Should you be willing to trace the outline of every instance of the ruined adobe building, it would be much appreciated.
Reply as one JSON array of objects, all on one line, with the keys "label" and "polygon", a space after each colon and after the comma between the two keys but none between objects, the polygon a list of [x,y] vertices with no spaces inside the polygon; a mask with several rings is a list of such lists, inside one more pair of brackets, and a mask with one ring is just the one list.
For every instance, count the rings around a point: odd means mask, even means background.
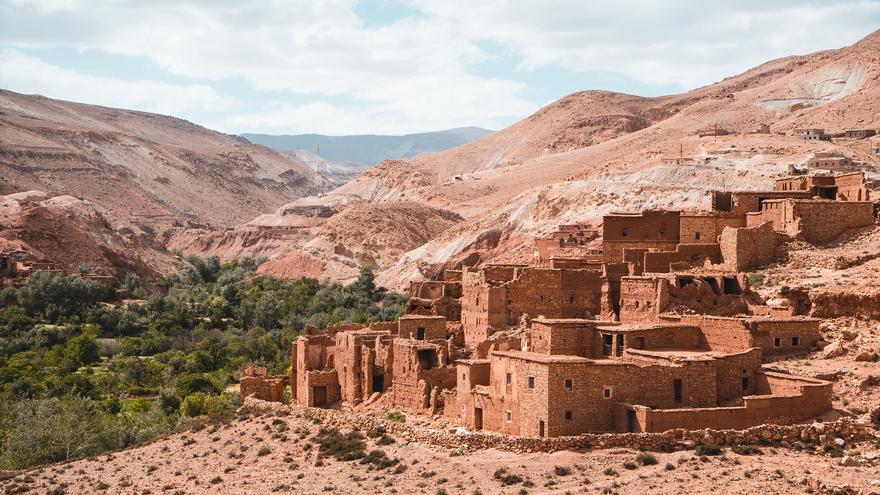
[{"label": "ruined adobe building", "polygon": [[596,242],[600,235],[599,230],[587,224],[565,224],[559,226],[557,230],[544,237],[535,240],[535,246],[534,265],[542,267],[562,267],[570,260],[582,261],[586,260],[601,261],[601,249],[597,249]]},{"label": "ruined adobe building", "polygon": [[773,191],[712,192],[710,210],[694,212],[661,211],[617,212],[604,216],[600,242],[587,227],[565,226],[536,244],[538,264],[491,264],[446,272],[442,280],[410,284],[409,314],[396,322],[369,325],[336,325],[298,337],[292,348],[291,395],[305,405],[327,407],[341,403],[403,409],[423,414],[441,414],[467,427],[530,436],[573,435],[588,432],[664,431],[673,428],[743,428],[764,423],[788,423],[812,419],[831,408],[831,383],[776,373],[761,367],[763,356],[808,351],[820,340],[819,320],[796,315],[796,308],[767,306],[750,288],[744,271],[777,261],[777,248],[793,239],[824,243],[845,230],[873,223],[873,211],[863,173],[790,177],[778,180]]},{"label": "ruined adobe building", "polygon": [[487,359],[458,361],[457,389],[447,397],[444,413],[472,429],[487,429],[516,435],[545,436],[574,435],[590,431],[655,432],[675,428],[741,428],[766,422],[788,422],[811,418],[830,408],[831,383],[768,372],[760,369],[761,353],[760,348],[731,345],[732,339],[703,332],[700,327],[676,324],[623,325],[587,320],[536,319],[532,323],[530,347],[519,351],[495,351]]}]

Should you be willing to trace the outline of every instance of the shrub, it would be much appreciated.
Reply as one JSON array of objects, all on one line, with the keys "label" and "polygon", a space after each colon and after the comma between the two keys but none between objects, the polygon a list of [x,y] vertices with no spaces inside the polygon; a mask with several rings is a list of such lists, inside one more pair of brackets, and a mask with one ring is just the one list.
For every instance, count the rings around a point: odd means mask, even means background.
[{"label": "shrub", "polygon": [[715,444],[706,444],[697,446],[695,450],[697,455],[702,456],[714,456],[721,455],[722,451],[721,447]]},{"label": "shrub", "polygon": [[555,475],[560,476],[567,476],[571,474],[571,469],[567,467],[563,466],[556,466],[555,465],[554,470]]},{"label": "shrub", "polygon": [[[238,406],[240,402],[239,397],[237,393],[226,393],[219,395],[209,395],[201,392],[197,392],[186,397],[180,407],[180,412],[186,416],[192,417],[196,417],[208,415],[220,415],[217,417],[224,417],[218,413],[232,409]],[[203,423],[200,427],[204,427]]]},{"label": "shrub", "polygon": [[363,435],[360,431],[354,430],[344,435],[334,428],[321,428],[318,433],[314,436],[313,440],[319,444],[318,456],[323,457],[333,456],[336,460],[346,462],[364,458],[366,454],[364,450],[366,446]]},{"label": "shrub", "polygon": [[737,444],[732,447],[732,451],[737,454],[742,455],[759,455],[764,453],[760,448],[752,445],[745,445]]},{"label": "shrub", "polygon": [[391,411],[386,415],[386,419],[390,421],[398,422],[403,423],[406,421],[406,416],[402,412],[398,411]]},{"label": "shrub", "polygon": [[638,468],[638,466],[635,462],[627,461],[623,463],[623,467],[628,470],[634,470]]},{"label": "shrub", "polygon": [[271,449],[267,446],[264,446],[259,449],[256,456],[263,456],[267,455],[271,453]]},{"label": "shrub", "polygon": [[395,439],[387,434],[384,434],[375,442],[379,445],[389,445],[395,443]]},{"label": "shrub", "polygon": [[658,460],[653,454],[645,452],[640,452],[636,457],[636,462],[644,466],[654,465],[658,464]]},{"label": "shrub", "polygon": [[363,464],[367,464],[371,465],[376,469],[382,470],[395,465],[399,463],[399,459],[392,459],[387,456],[384,451],[378,450],[373,450],[360,461]]}]

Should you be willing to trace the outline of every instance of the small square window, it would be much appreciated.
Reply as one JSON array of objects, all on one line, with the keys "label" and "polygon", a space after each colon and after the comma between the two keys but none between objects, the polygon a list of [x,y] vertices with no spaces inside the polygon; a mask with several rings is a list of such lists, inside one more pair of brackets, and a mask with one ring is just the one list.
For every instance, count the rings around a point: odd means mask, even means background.
[{"label": "small square window", "polygon": [[512,374],[510,373],[506,373],[506,384],[508,384],[508,385],[512,383]]},{"label": "small square window", "polygon": [[565,420],[571,421],[573,418],[573,412],[571,411],[565,411]]},{"label": "small square window", "polygon": [[604,387],[603,390],[603,398],[612,398],[613,394],[613,391],[611,387]]},{"label": "small square window", "polygon": [[507,422],[511,422],[512,420],[512,415],[511,411],[506,411],[506,420]]},{"label": "small square window", "polygon": [[791,340],[791,345],[794,346],[799,346],[799,337],[792,337]]},{"label": "small square window", "polygon": [[777,337],[776,336],[773,340],[773,343],[774,347],[780,347],[781,345],[781,338]]},{"label": "small square window", "polygon": [[567,391],[572,391],[573,389],[573,380],[571,379],[565,379],[564,382],[564,390]]},{"label": "small square window", "polygon": [[529,376],[528,379],[528,388],[532,389],[535,388],[535,379],[533,376]]}]

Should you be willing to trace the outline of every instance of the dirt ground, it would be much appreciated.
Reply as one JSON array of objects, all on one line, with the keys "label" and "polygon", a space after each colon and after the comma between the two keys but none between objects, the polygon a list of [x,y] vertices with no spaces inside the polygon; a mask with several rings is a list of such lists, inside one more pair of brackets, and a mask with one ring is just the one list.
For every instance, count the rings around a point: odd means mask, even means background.
[{"label": "dirt ground", "polygon": [[383,470],[358,461],[344,462],[320,455],[314,436],[322,426],[287,413],[285,407],[274,412],[240,413],[240,417],[196,431],[180,432],[150,444],[107,455],[30,470],[0,483],[4,493],[15,493],[23,486],[31,493],[104,494],[177,494],[334,493],[435,494],[618,493],[697,494],[701,493],[762,494],[811,493],[810,483],[819,480],[828,486],[850,486],[857,493],[880,493],[880,468],[864,460],[880,455],[880,444],[848,445],[846,455],[859,451],[861,466],[841,466],[842,457],[763,446],[761,454],[739,455],[726,448],[721,455],[700,457],[693,451],[654,454],[657,464],[636,463],[638,452],[626,449],[530,454],[516,454],[492,449],[466,454],[396,438],[393,443],[365,437],[367,452],[380,448],[393,463]]}]

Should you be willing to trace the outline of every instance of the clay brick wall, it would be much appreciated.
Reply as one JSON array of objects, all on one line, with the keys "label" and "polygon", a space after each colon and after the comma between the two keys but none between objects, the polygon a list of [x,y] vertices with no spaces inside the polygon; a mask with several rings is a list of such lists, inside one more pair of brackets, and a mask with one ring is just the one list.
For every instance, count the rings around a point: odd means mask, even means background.
[{"label": "clay brick wall", "polygon": [[648,273],[669,273],[671,271],[671,265],[682,263],[695,267],[702,266],[705,260],[709,260],[713,263],[718,264],[721,260],[721,252],[719,244],[678,244],[674,250],[670,251],[654,251],[644,253],[643,270]]},{"label": "clay brick wall", "polygon": [[287,380],[287,376],[275,376],[271,377],[265,376],[242,376],[239,381],[240,387],[240,396],[245,397],[252,396],[258,399],[271,402],[283,402],[283,397],[285,384]]},{"label": "clay brick wall", "polygon": [[835,177],[835,183],[838,188],[838,199],[845,201],[870,201],[869,192],[865,180],[864,172],[858,172],[849,174],[839,175]]},{"label": "clay brick wall", "polygon": [[[755,319],[755,333],[754,341],[756,346],[761,347],[765,355],[807,351],[814,346],[821,337],[819,326],[820,321],[812,318],[792,318],[788,319]],[[794,344],[797,338],[797,345]]]},{"label": "clay brick wall", "polygon": [[716,213],[710,215],[682,214],[680,218],[680,243],[685,244],[714,243],[719,242],[720,236],[725,227],[745,227],[745,220],[743,216]]},{"label": "clay brick wall", "polygon": [[828,202],[822,201],[820,202],[795,202],[793,216],[799,220],[800,232],[799,236],[810,243],[825,243],[833,240],[848,230],[867,226],[873,224],[873,205],[869,202]]},{"label": "clay brick wall", "polygon": [[381,390],[374,390],[373,379],[374,375],[385,376],[386,359],[390,356],[386,354],[377,359],[377,345],[377,341],[390,340],[391,336],[384,331],[360,330],[362,331],[337,333],[335,337],[335,368],[339,378],[340,396],[342,401],[357,404],[367,399],[375,391],[382,392],[390,383],[382,385]]},{"label": "clay brick wall", "polygon": [[724,211],[729,211],[734,215],[744,215],[750,212],[757,212],[761,210],[761,205],[765,200],[782,199],[788,198],[809,199],[813,196],[811,191],[739,191],[731,193],[731,209]]},{"label": "clay brick wall", "polygon": [[[651,432],[660,432],[675,428],[695,429],[700,428],[725,429],[740,429],[764,423],[790,423],[815,418],[831,408],[831,383],[804,379],[799,385],[800,395],[792,396],[776,396],[760,395],[743,398],[744,406],[701,409],[655,409],[637,408],[637,415],[640,431]],[[794,377],[758,371],[756,378],[759,383],[763,381],[787,381],[798,380]]]},{"label": "clay brick wall", "polygon": [[[337,371],[334,369],[324,371],[307,371],[303,373],[298,390],[298,395],[297,400],[303,404],[312,407],[324,407],[341,401]],[[326,399],[319,398],[316,389],[317,388],[324,390]]]},{"label": "clay brick wall", "polygon": [[623,262],[623,250],[627,248],[641,248],[659,250],[673,250],[680,239],[680,220],[678,211],[645,211],[640,214],[614,214],[603,216],[603,261],[610,262]]},{"label": "clay brick wall", "polygon": [[[426,409],[438,410],[442,405],[435,402],[440,390],[451,390],[456,388],[456,366],[448,364],[448,356],[445,343],[418,341],[398,338],[393,341],[393,371],[392,404],[405,409],[422,412]],[[436,388],[439,392],[431,392]]]},{"label": "clay brick wall", "polygon": [[702,315],[682,315],[680,319],[681,323],[699,327],[703,336],[703,345],[713,351],[723,353],[735,353],[744,351],[757,346],[752,335],[748,321],[740,318],[731,318]]},{"label": "clay brick wall", "polygon": [[767,221],[772,222],[773,229],[812,243],[824,243],[833,240],[848,230],[871,225],[873,221],[873,205],[868,202],[813,200],[782,200],[765,202],[761,212],[747,215],[748,226],[755,226]]},{"label": "clay brick wall", "polygon": [[435,299],[443,297],[461,298],[461,286],[460,282],[434,281],[421,281],[419,282],[411,282],[409,289],[409,297],[413,297],[425,299]]},{"label": "clay brick wall", "polygon": [[765,223],[754,227],[736,228],[725,228],[721,235],[720,246],[724,268],[738,272],[745,271],[776,262],[778,248],[787,239],[786,235],[775,232],[771,223]]},{"label": "clay brick wall", "polygon": [[[308,404],[312,393],[309,374],[314,371],[334,367],[334,354],[335,350],[331,344],[335,343],[331,338],[325,335],[317,335],[315,336],[300,336],[295,340],[291,355],[295,360],[295,371],[294,375],[295,379],[295,399],[304,404]],[[334,369],[333,374],[335,380],[336,373]],[[339,387],[334,381],[334,387]]]},{"label": "clay brick wall", "polygon": [[492,333],[491,328],[508,324],[508,314],[506,302],[507,296],[507,287],[488,287],[480,285],[473,286],[465,284],[461,301],[461,321],[465,336],[465,342],[470,345],[474,345],[484,340]]},{"label": "clay brick wall", "polygon": [[447,320],[442,316],[406,315],[398,319],[398,330],[397,335],[402,338],[408,338],[420,340],[445,340],[447,336],[446,324]]},{"label": "clay brick wall", "polygon": [[591,322],[584,320],[554,320],[536,319],[531,322],[530,340],[529,351],[537,353],[555,355],[565,355],[590,357],[594,355],[593,347],[595,327]]},{"label": "clay brick wall", "polygon": [[[685,349],[694,350],[703,348],[702,332],[699,327],[688,325],[666,324],[656,324],[637,329],[631,329],[621,330],[624,336],[624,349],[643,349],[647,350],[658,349]],[[613,333],[616,329],[612,327],[600,327],[602,331]],[[644,347],[639,346],[644,342]]]},{"label": "clay brick wall", "polygon": [[757,387],[755,375],[756,371],[760,369],[762,353],[759,349],[754,348],[741,352],[717,357],[716,372],[716,387],[718,403],[722,405],[729,401],[756,393]]},{"label": "clay brick wall", "polygon": [[622,323],[654,322],[658,320],[659,313],[663,311],[668,304],[669,298],[669,284],[666,279],[653,277],[623,277],[620,282],[619,297],[619,318]]}]

